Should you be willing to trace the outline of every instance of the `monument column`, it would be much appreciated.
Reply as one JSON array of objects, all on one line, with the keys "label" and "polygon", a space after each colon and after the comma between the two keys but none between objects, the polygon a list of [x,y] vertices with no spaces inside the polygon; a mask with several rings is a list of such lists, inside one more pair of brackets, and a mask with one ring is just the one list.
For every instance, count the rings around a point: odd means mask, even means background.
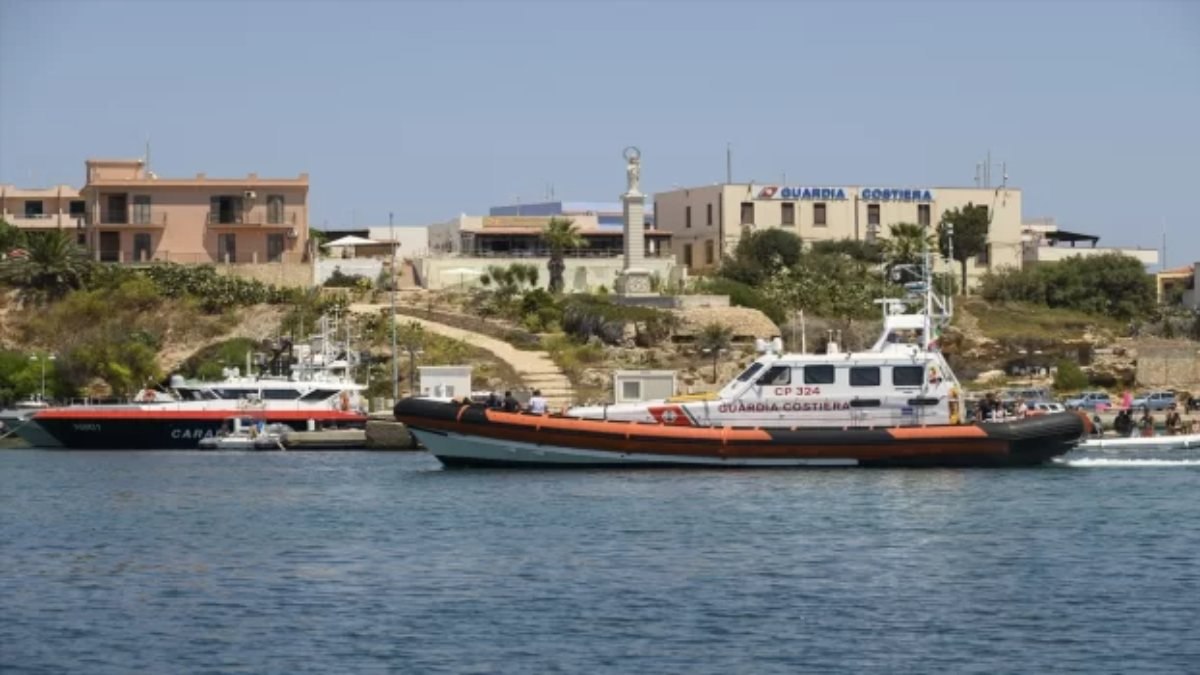
[{"label": "monument column", "polygon": [[645,195],[640,192],[640,152],[637,147],[630,146],[624,150],[624,156],[627,162],[627,190],[621,197],[623,205],[623,237],[624,255],[623,268],[617,280],[617,291],[621,296],[651,294],[650,273],[644,268],[645,248]]}]

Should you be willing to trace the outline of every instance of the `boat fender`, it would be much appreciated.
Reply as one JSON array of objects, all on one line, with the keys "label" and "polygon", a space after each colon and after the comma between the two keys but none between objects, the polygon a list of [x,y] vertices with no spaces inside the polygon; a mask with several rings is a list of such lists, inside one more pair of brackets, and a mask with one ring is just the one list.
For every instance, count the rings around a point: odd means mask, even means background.
[{"label": "boat fender", "polygon": [[349,396],[347,392],[343,391],[340,396],[340,409],[343,411],[348,411],[350,406],[349,405]]},{"label": "boat fender", "polygon": [[960,424],[960,419],[958,406],[958,402],[953,399],[949,401],[949,423],[952,425]]}]

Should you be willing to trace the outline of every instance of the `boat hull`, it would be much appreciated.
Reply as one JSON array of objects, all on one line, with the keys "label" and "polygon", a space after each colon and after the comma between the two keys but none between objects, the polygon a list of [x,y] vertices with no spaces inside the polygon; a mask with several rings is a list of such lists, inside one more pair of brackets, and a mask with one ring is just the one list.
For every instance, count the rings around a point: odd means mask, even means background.
[{"label": "boat hull", "polygon": [[647,467],[707,466],[724,467],[973,467],[1029,466],[1042,464],[1073,449],[1088,427],[1086,419],[1072,413],[1049,415],[1007,424],[880,428],[703,428],[506,413],[488,409],[407,398],[396,405],[395,415],[445,466],[570,467],[642,466]]},{"label": "boat hull", "polygon": [[[32,418],[34,411],[25,411],[21,413],[11,414],[5,413],[0,413],[0,421],[4,426],[5,433],[10,432],[30,446],[36,448],[49,448],[62,447],[59,442],[36,422]],[[1,437],[4,433],[0,433]]]},{"label": "boat hull", "polygon": [[[63,408],[39,412],[35,419],[63,448],[71,449],[198,449],[201,439],[217,437],[230,417],[247,416],[244,411],[198,411],[94,410]],[[318,425],[335,424],[347,426],[364,424],[367,417],[355,413],[336,411],[268,411],[255,412],[269,424],[280,423],[298,430],[306,428],[310,420]]]}]

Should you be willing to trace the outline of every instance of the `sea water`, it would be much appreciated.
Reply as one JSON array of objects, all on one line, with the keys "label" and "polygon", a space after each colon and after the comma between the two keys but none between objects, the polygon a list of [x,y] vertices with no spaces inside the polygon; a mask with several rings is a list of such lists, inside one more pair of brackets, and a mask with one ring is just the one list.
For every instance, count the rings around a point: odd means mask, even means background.
[{"label": "sea water", "polygon": [[1102,454],[1075,457],[1043,468],[1012,470],[713,470],[581,471],[444,470],[428,455],[384,453],[252,453],[3,451],[0,459],[0,671],[35,673],[729,673],[862,672],[1079,673],[1200,672],[1200,453],[1145,460]]}]

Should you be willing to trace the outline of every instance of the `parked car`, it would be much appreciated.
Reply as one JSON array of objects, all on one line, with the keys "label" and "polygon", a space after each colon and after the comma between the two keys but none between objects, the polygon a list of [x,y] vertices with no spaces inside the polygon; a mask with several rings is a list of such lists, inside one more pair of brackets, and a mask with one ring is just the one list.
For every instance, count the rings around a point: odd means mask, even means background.
[{"label": "parked car", "polygon": [[1175,393],[1170,391],[1156,391],[1141,394],[1133,399],[1132,406],[1135,410],[1139,410],[1145,407],[1155,411],[1165,410],[1176,403]]},{"label": "parked car", "polygon": [[1063,404],[1052,401],[1035,401],[1027,404],[1027,415],[1033,416],[1064,412],[1066,409]]},{"label": "parked car", "polygon": [[1048,400],[1050,396],[1049,392],[1043,388],[1011,388],[1003,391],[1000,395],[999,399],[1004,405],[1014,404],[1019,400],[1023,400],[1027,402],[1032,401]]},{"label": "parked car", "polygon": [[1095,392],[1086,392],[1077,397],[1069,399],[1064,402],[1065,407],[1071,409],[1080,409],[1095,412],[1106,410],[1114,405],[1110,396],[1107,392],[1099,391]]}]

